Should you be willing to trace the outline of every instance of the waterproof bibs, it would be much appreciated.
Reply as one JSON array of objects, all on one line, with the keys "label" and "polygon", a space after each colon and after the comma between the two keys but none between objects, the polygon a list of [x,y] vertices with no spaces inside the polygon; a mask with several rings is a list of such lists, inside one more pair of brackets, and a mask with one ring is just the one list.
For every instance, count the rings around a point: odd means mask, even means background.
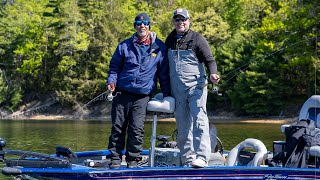
[{"label": "waterproof bibs", "polygon": [[192,40],[187,44],[189,49],[185,50],[176,49],[178,50],[169,49],[168,53],[170,72],[171,91],[176,101],[176,106],[175,115],[178,132],[177,143],[181,153],[181,159],[183,164],[187,165],[197,158],[200,158],[208,162],[211,150],[209,134],[209,125],[206,111],[207,91],[206,83],[207,83],[205,71],[203,64],[199,62],[195,54],[192,49]]},{"label": "waterproof bibs", "polygon": [[176,50],[169,49],[168,52],[169,63],[170,69],[170,75],[171,79],[175,79],[182,82],[185,86],[190,87],[197,85],[201,85],[204,86],[206,82],[206,77],[205,70],[203,64],[199,62],[192,49],[192,44],[193,40],[190,41],[188,45],[188,49],[186,50],[180,50],[179,48]]}]

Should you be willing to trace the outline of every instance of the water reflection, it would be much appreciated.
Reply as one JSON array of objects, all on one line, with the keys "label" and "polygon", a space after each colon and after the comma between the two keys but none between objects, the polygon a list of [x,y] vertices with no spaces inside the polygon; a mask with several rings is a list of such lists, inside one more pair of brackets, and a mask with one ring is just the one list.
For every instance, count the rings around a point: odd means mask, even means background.
[{"label": "water reflection", "polygon": [[[45,153],[49,153],[53,152],[56,145],[66,146],[71,148],[75,151],[91,150],[98,149],[106,149],[111,128],[111,123],[107,121],[87,121],[47,120],[0,120],[0,137],[1,137],[7,140],[7,148],[37,151]],[[284,140],[284,134],[280,132],[280,124],[269,124],[227,123],[220,123],[216,125],[218,135],[222,141],[226,149],[230,149],[240,142],[247,138],[251,137],[259,139],[265,143],[268,149],[272,148],[272,140]],[[175,129],[175,122],[159,122],[157,128],[157,134],[171,135]],[[144,148],[148,148],[150,145],[151,127],[152,122],[146,122],[145,127],[145,141]]]}]

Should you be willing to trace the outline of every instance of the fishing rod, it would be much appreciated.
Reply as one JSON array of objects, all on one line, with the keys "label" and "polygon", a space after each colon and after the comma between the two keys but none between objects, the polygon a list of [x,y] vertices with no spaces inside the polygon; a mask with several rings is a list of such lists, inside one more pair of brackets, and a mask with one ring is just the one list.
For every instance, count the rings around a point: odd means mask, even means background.
[{"label": "fishing rod", "polygon": [[7,85],[8,83],[9,85],[9,82],[5,73],[5,71],[0,68],[0,74],[3,74],[3,77]]},{"label": "fishing rod", "polygon": [[[315,72],[314,74],[315,78],[314,76],[314,82],[315,86],[314,89],[315,87],[314,91],[315,89],[314,95],[317,95],[317,61],[315,64],[315,70],[314,68]],[[318,45],[317,36],[315,36],[315,57],[316,59],[314,60],[318,61],[318,53],[317,55],[318,47],[317,49]]]},{"label": "fishing rod", "polygon": [[116,97],[119,92],[118,91],[115,95],[111,94],[113,93],[111,92],[107,90],[108,91],[105,91],[92,99],[88,102],[82,106],[78,103],[75,101],[73,102],[77,104],[77,107],[82,111],[78,111],[77,114],[82,116],[83,114],[87,114],[87,110],[86,112],[85,108],[92,103],[93,103],[97,101],[102,101],[102,100],[110,102],[112,101],[114,97]]},{"label": "fishing rod", "polygon": [[[261,58],[262,59],[264,59],[272,56],[280,52],[281,52],[290,47],[295,46],[300,43],[310,41],[308,40],[315,38],[313,37],[311,38],[307,38],[309,39],[299,41],[288,45],[278,50],[268,54],[260,57],[254,58],[248,61],[248,62],[241,66],[229,72],[222,76],[228,77],[230,74],[234,74],[231,77],[226,79],[223,83],[219,84],[212,85],[210,92],[215,93],[217,93],[219,96],[223,94],[219,93],[218,93],[221,86],[225,84],[235,77],[237,76],[243,71],[249,68],[249,64],[256,61]],[[207,86],[209,85],[208,83]]]},{"label": "fishing rod", "polygon": [[83,106],[81,107],[84,108],[94,102],[103,100],[111,102],[115,96],[116,97],[119,93],[120,95],[120,92],[116,92],[114,96],[113,93],[113,92],[106,90],[108,91],[105,91],[94,98],[87,103]]}]

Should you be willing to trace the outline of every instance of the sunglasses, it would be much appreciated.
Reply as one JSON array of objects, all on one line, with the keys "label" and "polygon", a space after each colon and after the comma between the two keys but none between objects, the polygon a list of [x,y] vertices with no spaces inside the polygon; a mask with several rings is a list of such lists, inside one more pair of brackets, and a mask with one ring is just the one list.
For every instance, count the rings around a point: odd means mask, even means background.
[{"label": "sunglasses", "polygon": [[181,21],[184,22],[189,19],[187,18],[175,18],[174,21],[177,22]]},{"label": "sunglasses", "polygon": [[140,26],[143,24],[146,26],[147,26],[151,23],[149,21],[145,21],[144,19],[144,21],[140,20],[136,21],[135,20],[135,25]]}]

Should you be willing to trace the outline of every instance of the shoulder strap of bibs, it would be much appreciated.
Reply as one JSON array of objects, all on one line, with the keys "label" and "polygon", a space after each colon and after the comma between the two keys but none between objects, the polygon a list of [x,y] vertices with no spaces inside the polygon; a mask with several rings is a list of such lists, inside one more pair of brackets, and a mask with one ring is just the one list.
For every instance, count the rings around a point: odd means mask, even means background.
[{"label": "shoulder strap of bibs", "polygon": [[195,39],[197,34],[195,33],[197,32],[193,32],[191,39],[189,40],[187,44],[187,48],[188,50],[192,50],[193,46],[194,40]]}]

